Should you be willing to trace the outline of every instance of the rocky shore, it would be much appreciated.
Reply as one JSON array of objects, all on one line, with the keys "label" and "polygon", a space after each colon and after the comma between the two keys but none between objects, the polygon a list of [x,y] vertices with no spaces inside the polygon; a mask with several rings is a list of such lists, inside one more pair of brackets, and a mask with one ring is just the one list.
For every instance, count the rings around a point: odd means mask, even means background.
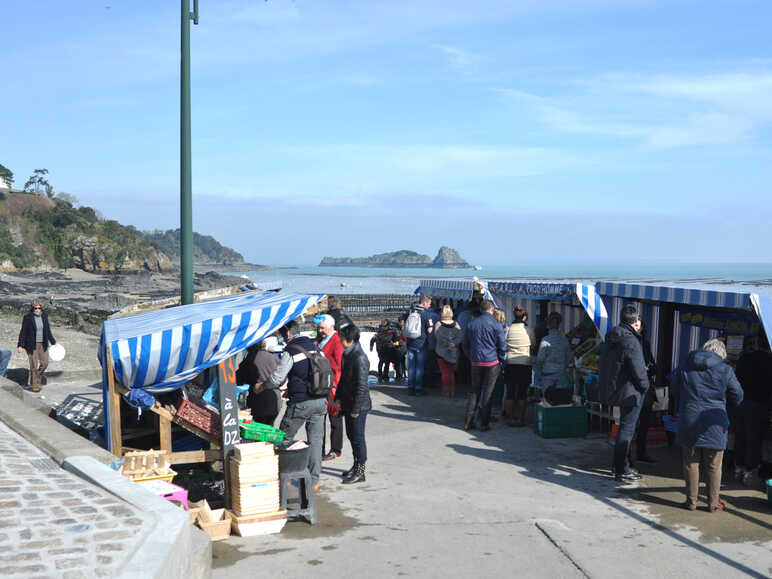
[{"label": "rocky shore", "polygon": [[[103,321],[110,315],[130,305],[154,299],[178,296],[180,291],[179,272],[164,273],[148,272],[132,274],[95,274],[76,269],[68,269],[35,274],[17,273],[0,273],[0,311],[3,323],[8,319],[16,317],[20,320],[33,299],[41,299],[52,323],[98,336]],[[198,292],[241,284],[243,280],[236,276],[229,276],[210,271],[194,274],[194,291]]]}]

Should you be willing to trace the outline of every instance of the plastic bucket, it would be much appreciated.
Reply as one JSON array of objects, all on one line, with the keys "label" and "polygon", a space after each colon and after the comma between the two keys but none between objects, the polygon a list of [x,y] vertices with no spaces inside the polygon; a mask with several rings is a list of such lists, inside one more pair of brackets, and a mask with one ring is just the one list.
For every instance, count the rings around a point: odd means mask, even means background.
[{"label": "plastic bucket", "polygon": [[286,473],[295,472],[300,472],[305,471],[308,467],[308,463],[310,451],[310,447],[294,450],[287,450],[285,445],[275,447],[279,457],[279,470]]}]

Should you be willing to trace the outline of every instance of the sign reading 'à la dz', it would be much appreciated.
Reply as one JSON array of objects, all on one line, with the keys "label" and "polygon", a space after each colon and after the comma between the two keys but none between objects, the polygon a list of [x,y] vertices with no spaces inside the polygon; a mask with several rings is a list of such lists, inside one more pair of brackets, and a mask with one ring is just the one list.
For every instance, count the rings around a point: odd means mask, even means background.
[{"label": "sign reading '\u00e0 la dz'", "polygon": [[[228,457],[232,456],[234,445],[240,442],[236,383],[236,372],[233,357],[218,363],[218,384],[220,408],[222,442],[223,460],[227,461]],[[225,479],[225,503],[230,508],[230,484],[229,469],[226,464],[224,469]]]}]

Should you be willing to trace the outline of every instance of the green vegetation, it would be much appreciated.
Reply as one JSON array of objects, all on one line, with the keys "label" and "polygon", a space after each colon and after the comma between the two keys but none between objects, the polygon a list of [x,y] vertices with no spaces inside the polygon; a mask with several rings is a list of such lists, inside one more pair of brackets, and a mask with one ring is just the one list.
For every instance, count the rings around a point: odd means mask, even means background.
[{"label": "green vegetation", "polygon": [[14,175],[12,171],[4,166],[5,165],[0,164],[0,181],[4,183],[7,187],[11,187],[14,181]]},{"label": "green vegetation", "polygon": [[[243,256],[239,253],[230,248],[223,246],[212,237],[193,232],[193,258],[196,263],[210,263],[227,264],[240,263],[244,261]],[[180,229],[148,232],[144,234],[147,239],[151,241],[165,254],[174,260],[178,260],[180,255]]]}]

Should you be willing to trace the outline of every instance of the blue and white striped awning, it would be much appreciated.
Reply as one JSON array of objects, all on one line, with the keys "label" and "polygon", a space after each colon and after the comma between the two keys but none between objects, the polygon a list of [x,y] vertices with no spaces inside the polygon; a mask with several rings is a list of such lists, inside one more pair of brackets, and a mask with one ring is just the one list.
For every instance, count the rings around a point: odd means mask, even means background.
[{"label": "blue and white striped awning", "polygon": [[746,310],[751,309],[750,294],[731,292],[725,292],[679,287],[646,285],[625,283],[614,283],[601,281],[596,283],[596,291],[603,296],[627,298],[638,301],[642,300],[647,301],[676,303],[709,307],[730,308]]},{"label": "blue and white striped awning", "polygon": [[270,292],[256,292],[107,320],[103,323],[99,356],[103,371],[103,388],[107,383],[107,355],[111,356],[117,380],[126,387],[146,389],[151,392],[159,392],[179,387],[206,368],[211,367],[258,342],[317,303],[324,295],[289,294]]},{"label": "blue and white striped awning", "polygon": [[[582,307],[598,329],[601,337],[604,337],[610,326],[609,319],[605,306],[596,291],[594,286],[580,283],[569,284],[559,283],[533,282],[528,283],[520,282],[489,281],[488,286],[492,295],[502,303],[507,304],[507,310],[515,300],[540,300],[554,302],[576,302],[576,305]],[[568,309],[572,309],[569,304]]]},{"label": "blue and white striped awning", "polygon": [[481,284],[485,290],[485,294],[488,298],[488,290],[485,283],[471,280],[431,279],[427,280],[421,280],[419,286],[414,292],[415,295],[423,294],[431,297],[467,301],[471,300],[473,296],[475,283]]},{"label": "blue and white striped awning", "polygon": [[752,307],[761,322],[768,340],[768,344],[772,344],[772,297],[763,295],[754,294],[750,294],[750,298]]}]

